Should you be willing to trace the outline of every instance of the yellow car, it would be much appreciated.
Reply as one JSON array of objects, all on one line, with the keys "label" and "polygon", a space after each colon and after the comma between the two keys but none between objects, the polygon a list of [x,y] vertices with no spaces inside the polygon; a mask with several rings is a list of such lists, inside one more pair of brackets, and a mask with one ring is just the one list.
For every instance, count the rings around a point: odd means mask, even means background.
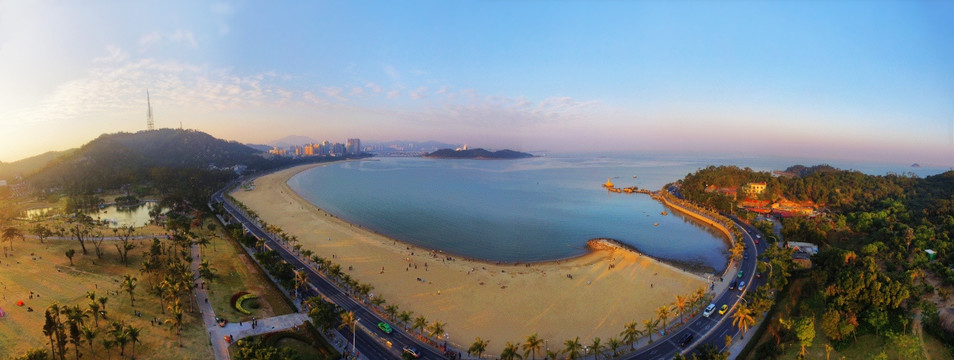
[{"label": "yellow car", "polygon": [[719,311],[719,315],[723,315],[727,312],[728,308],[727,304],[723,304]]}]

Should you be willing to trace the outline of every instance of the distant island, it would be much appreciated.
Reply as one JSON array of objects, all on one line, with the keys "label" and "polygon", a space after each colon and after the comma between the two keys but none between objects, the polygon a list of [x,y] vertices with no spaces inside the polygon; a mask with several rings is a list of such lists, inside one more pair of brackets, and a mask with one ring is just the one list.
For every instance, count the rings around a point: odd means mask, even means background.
[{"label": "distant island", "polygon": [[918,168],[920,167],[920,164],[918,163],[913,163],[911,166],[911,167]]},{"label": "distant island", "polygon": [[447,149],[442,149],[426,154],[425,157],[432,158],[466,159],[516,159],[533,157],[532,154],[515,151],[507,149],[493,152],[480,148],[461,150]]}]

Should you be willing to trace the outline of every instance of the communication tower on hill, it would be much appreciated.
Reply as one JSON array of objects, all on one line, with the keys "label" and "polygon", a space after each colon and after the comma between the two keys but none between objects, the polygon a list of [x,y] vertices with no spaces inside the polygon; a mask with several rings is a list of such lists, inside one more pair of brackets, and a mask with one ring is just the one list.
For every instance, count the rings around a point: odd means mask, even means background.
[{"label": "communication tower on hill", "polygon": [[154,126],[153,113],[151,107],[151,103],[150,101],[148,89],[147,90],[147,109],[148,107],[147,114],[147,130],[151,131],[154,130]]}]

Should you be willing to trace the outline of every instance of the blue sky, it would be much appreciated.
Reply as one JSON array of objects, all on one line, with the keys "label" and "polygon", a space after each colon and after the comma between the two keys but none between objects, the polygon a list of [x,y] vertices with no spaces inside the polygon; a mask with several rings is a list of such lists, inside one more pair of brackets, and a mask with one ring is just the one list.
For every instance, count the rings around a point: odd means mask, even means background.
[{"label": "blue sky", "polygon": [[585,1],[377,2],[86,2],[12,1],[0,6],[0,161],[11,161],[48,151],[79,146],[105,132],[138,131],[145,127],[145,89],[150,89],[158,127],[187,127],[241,142],[264,143],[292,134],[332,140],[436,140],[495,148],[560,151],[644,151],[802,157],[825,159],[954,165],[954,2],[917,2]]}]

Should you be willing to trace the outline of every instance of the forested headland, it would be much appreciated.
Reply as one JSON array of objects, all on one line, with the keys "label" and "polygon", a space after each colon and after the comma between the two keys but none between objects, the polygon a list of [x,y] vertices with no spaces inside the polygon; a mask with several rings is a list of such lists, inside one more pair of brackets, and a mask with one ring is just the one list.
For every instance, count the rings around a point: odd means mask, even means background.
[{"label": "forested headland", "polygon": [[[841,170],[827,165],[807,167],[798,165],[776,174],[731,166],[711,166],[689,174],[677,184],[682,195],[692,202],[746,219],[767,234],[772,234],[774,223],[762,219],[769,217],[780,223],[782,241],[808,242],[819,245],[819,253],[811,257],[812,269],[801,272],[807,282],[791,300],[799,304],[785,312],[796,318],[782,319],[791,323],[767,324],[777,340],[756,350],[756,358],[774,357],[780,352],[786,338],[794,342],[798,337],[792,325],[798,318],[811,319],[835,346],[848,347],[859,335],[872,334],[903,345],[905,335],[914,331],[915,319],[919,319],[925,331],[945,342],[950,350],[954,344],[954,335],[942,325],[945,309],[949,307],[951,290],[954,285],[954,187],[954,170],[923,178],[905,174],[869,175],[856,171]],[[811,216],[762,216],[745,208],[742,203],[770,204],[785,202],[807,204],[814,209]],[[765,184],[760,192],[747,191],[747,184]]]}]

